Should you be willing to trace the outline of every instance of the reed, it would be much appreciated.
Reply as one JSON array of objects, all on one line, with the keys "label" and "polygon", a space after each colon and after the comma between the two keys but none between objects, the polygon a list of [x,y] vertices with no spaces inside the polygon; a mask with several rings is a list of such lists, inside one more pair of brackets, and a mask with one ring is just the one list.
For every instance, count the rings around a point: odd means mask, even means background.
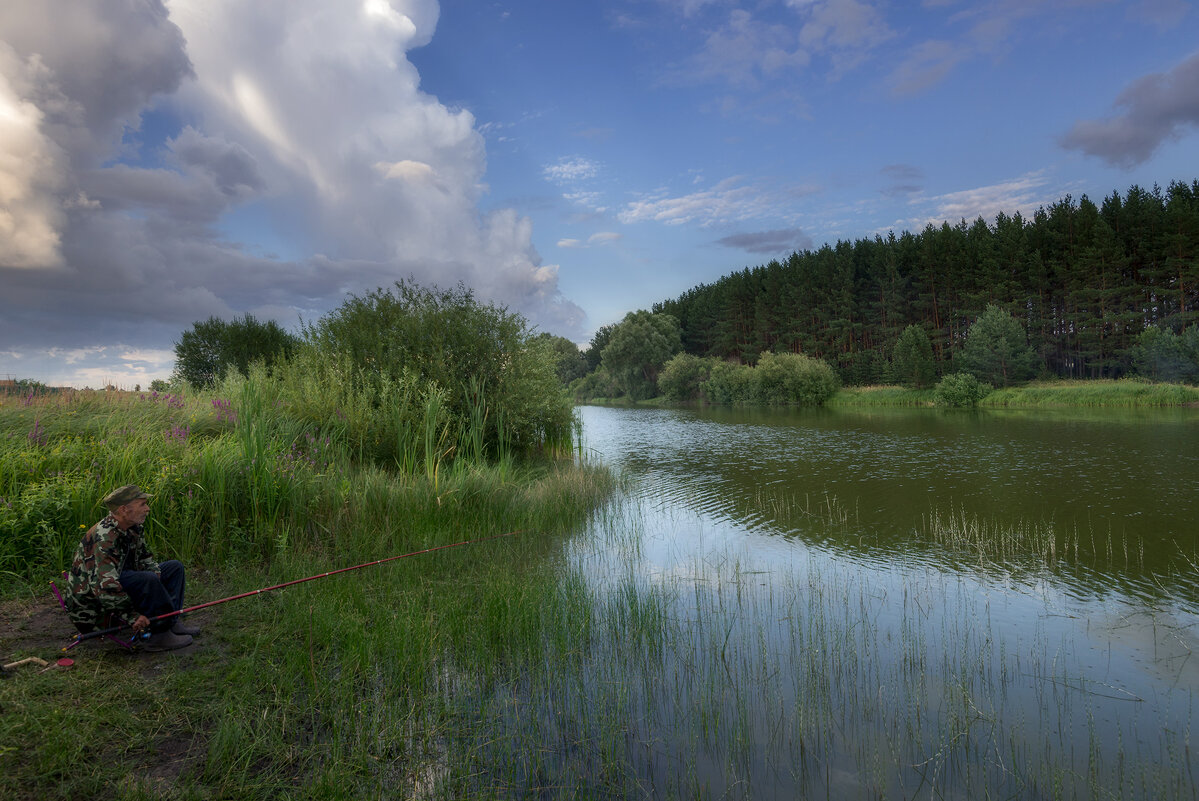
[{"label": "reed", "polygon": [[930,389],[922,390],[905,388],[897,386],[863,386],[859,387],[842,387],[824,404],[831,407],[844,406],[891,406],[895,407],[934,406],[934,392]]}]

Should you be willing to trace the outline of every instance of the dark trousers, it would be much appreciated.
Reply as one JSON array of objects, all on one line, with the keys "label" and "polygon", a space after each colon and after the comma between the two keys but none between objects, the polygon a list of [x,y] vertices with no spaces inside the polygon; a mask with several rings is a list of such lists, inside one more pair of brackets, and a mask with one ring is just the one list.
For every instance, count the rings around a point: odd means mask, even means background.
[{"label": "dark trousers", "polygon": [[[119,581],[139,612],[149,618],[179,610],[183,604],[185,580],[184,567],[178,560],[168,560],[160,564],[160,575],[150,571],[121,571]],[[171,628],[177,618],[173,617],[162,621],[157,621],[151,624],[151,632],[161,632]]]}]

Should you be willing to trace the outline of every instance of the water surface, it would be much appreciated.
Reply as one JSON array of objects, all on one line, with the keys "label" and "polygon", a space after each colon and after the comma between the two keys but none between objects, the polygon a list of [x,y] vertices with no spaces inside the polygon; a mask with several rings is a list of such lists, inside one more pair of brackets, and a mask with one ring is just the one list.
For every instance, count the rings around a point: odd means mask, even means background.
[{"label": "water surface", "polygon": [[[621,706],[633,721],[613,736],[612,748],[623,754],[625,787],[649,788],[648,795],[764,798],[831,797],[1194,797],[1197,763],[1189,743],[1199,679],[1196,559],[1199,473],[1199,416],[1192,410],[945,413],[931,410],[671,410],[586,407],[581,410],[588,449],[631,477],[631,486],[574,544],[571,559],[624,622],[593,650],[587,678],[572,691],[547,691],[548,715]],[[1030,525],[1050,534],[1052,557],[1018,539],[997,552],[939,541],[930,534],[936,516],[981,523],[998,533]],[[623,603],[651,607],[640,624],[619,610]],[[662,626],[656,646],[640,641],[639,626]]]}]

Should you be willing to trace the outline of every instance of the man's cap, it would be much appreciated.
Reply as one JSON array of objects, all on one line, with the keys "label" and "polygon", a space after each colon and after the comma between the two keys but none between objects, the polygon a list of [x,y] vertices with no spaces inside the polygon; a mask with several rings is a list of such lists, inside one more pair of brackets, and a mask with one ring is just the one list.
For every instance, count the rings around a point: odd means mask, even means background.
[{"label": "man's cap", "polygon": [[114,490],[110,493],[102,500],[102,504],[110,509],[115,509],[138,499],[152,497],[143,491],[136,485],[126,485]]}]

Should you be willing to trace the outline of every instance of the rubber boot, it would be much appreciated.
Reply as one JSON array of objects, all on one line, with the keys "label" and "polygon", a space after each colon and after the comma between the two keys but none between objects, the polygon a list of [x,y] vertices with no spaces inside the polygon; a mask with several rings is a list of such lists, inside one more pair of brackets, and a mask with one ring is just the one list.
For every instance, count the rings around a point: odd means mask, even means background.
[{"label": "rubber boot", "polygon": [[185,647],[192,643],[192,637],[188,635],[178,635],[169,630],[152,634],[146,639],[142,646],[147,651],[155,652],[172,650]]}]

